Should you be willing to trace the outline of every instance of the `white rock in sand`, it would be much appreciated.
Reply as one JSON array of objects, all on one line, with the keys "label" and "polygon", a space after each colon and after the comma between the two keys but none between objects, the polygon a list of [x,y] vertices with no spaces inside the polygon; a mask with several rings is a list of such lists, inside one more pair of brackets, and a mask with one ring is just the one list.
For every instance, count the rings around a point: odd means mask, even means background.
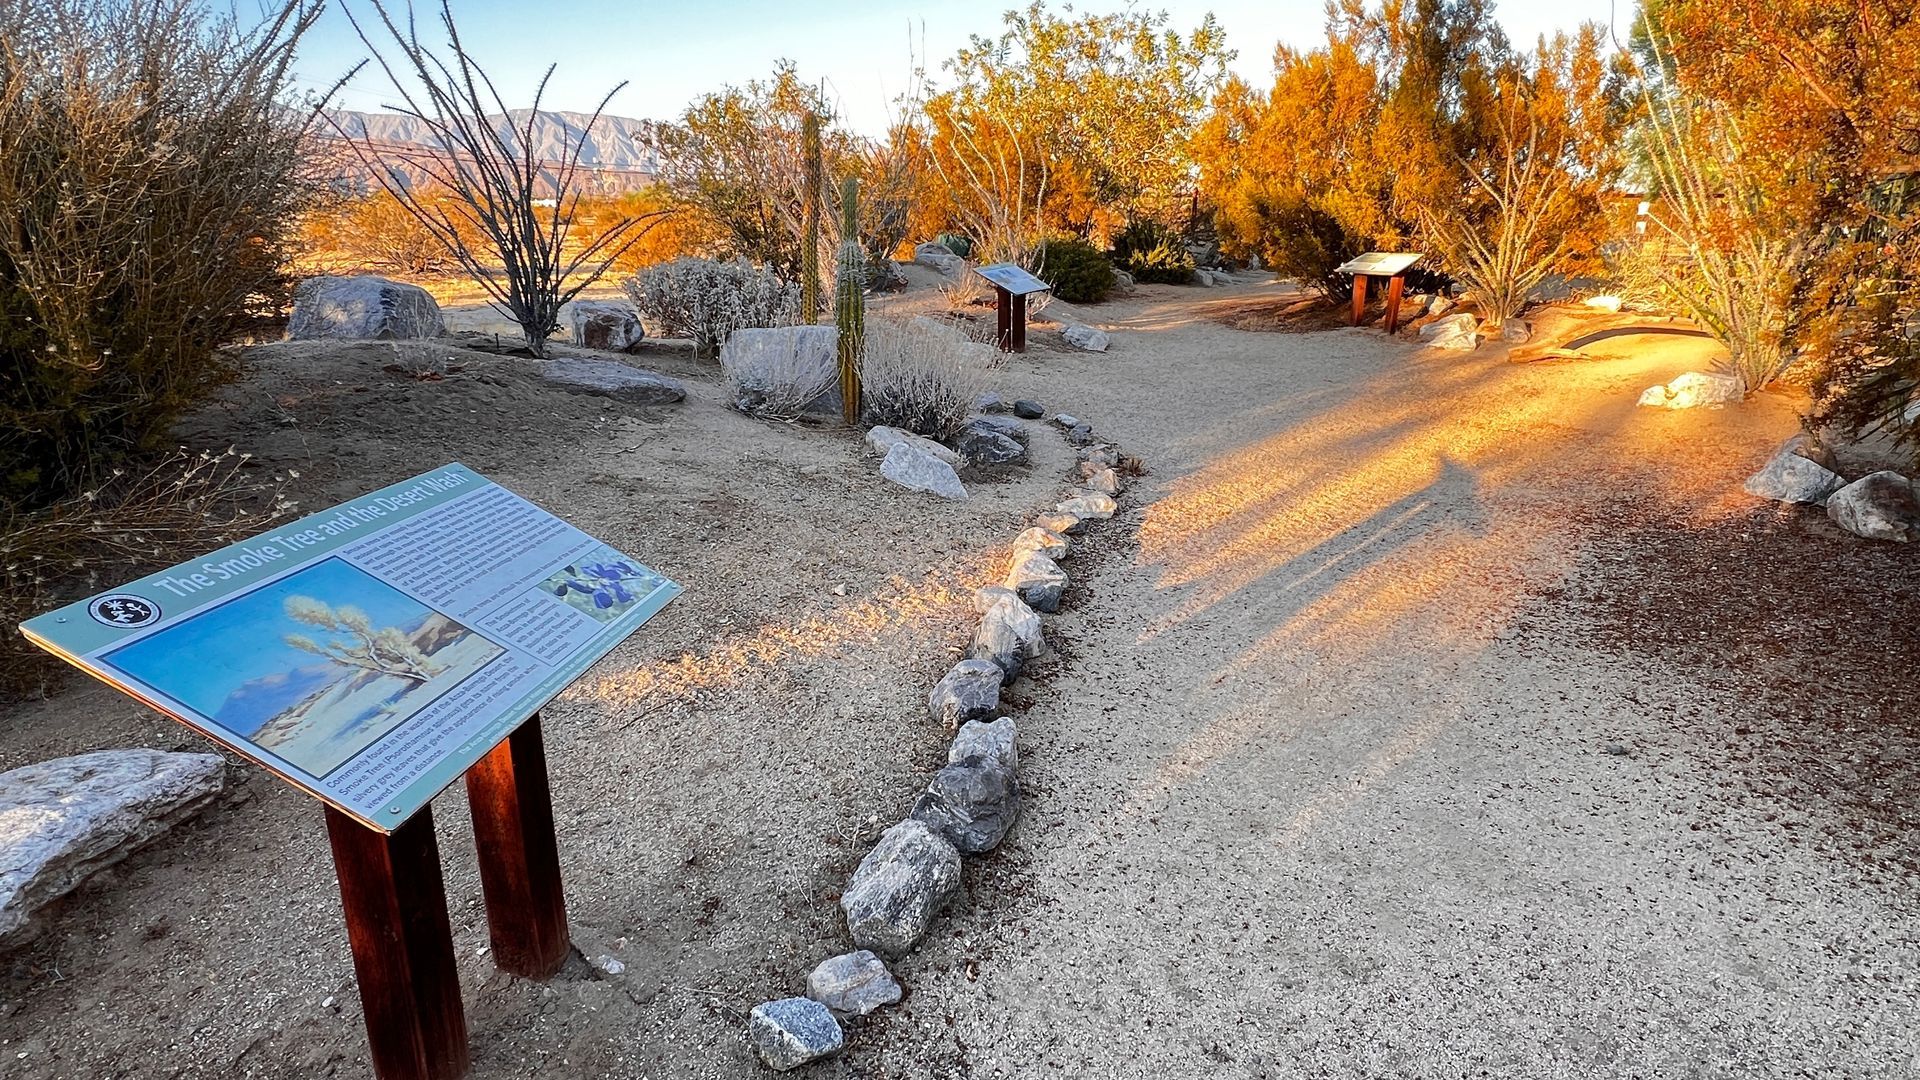
[{"label": "white rock in sand", "polygon": [[1717,407],[1741,401],[1744,397],[1744,384],[1739,378],[1727,375],[1687,372],[1663,386],[1649,387],[1639,398],[1638,405],[1674,409],[1683,409],[1697,407]]},{"label": "white rock in sand", "polygon": [[1846,480],[1810,457],[1819,451],[1805,435],[1797,435],[1787,441],[1765,467],[1747,480],[1743,488],[1751,495],[1778,501],[1823,505],[1833,493],[1845,486]]},{"label": "white rock in sand", "polygon": [[1442,318],[1421,328],[1419,334],[1422,343],[1429,347],[1461,351],[1472,351],[1478,344],[1478,319],[1470,313],[1463,312]]},{"label": "white rock in sand", "polygon": [[1609,312],[1619,312],[1623,306],[1623,298],[1617,295],[1606,294],[1589,297],[1582,302],[1586,307]]},{"label": "white rock in sand", "polygon": [[881,475],[892,482],[911,489],[931,493],[948,499],[965,500],[968,494],[953,467],[930,452],[901,442],[888,450],[880,466]]},{"label": "white rock in sand", "polygon": [[885,456],[897,445],[905,444],[927,453],[950,465],[957,466],[963,462],[962,455],[949,447],[906,430],[878,424],[867,432],[866,441],[875,453]]},{"label": "white rock in sand", "polygon": [[1077,323],[1067,325],[1062,332],[1063,337],[1069,345],[1084,351],[1105,352],[1110,343],[1109,335],[1100,330]]}]

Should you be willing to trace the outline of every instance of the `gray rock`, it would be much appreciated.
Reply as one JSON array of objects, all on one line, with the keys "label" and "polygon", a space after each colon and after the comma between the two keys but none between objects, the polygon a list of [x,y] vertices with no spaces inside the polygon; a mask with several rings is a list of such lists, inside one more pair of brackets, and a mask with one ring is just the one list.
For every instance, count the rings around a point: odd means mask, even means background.
[{"label": "gray rock", "polygon": [[1114,290],[1121,292],[1129,292],[1136,288],[1136,280],[1129,272],[1119,269],[1113,270],[1114,278]]},{"label": "gray rock", "polygon": [[983,415],[969,418],[967,429],[987,433],[1004,435],[1024,444],[1028,437],[1028,429],[1024,422],[1015,417],[1007,415]]},{"label": "gray rock", "polygon": [[1844,478],[1805,455],[1812,445],[1806,435],[1797,435],[1787,441],[1764,468],[1745,481],[1744,488],[1749,494],[1778,501],[1823,505],[1833,493],[1846,485]]},{"label": "gray rock", "polygon": [[1422,342],[1429,347],[1461,351],[1472,351],[1478,344],[1478,319],[1469,312],[1447,316],[1420,328],[1419,335]]},{"label": "gray rock", "polygon": [[1085,485],[1096,493],[1112,496],[1120,493],[1124,488],[1124,484],[1115,468],[1106,468],[1089,471],[1085,477]]},{"label": "gray rock", "polygon": [[908,953],[926,933],[936,915],[959,891],[960,855],[951,842],[931,830],[922,822],[911,818],[887,829],[873,850],[862,860],[841,896],[841,906],[847,917],[850,936],[856,945],[890,959]]},{"label": "gray rock", "polygon": [[1117,510],[1117,505],[1111,497],[1098,494],[1093,494],[1074,497],[1056,505],[1056,512],[1071,514],[1085,520],[1106,520],[1111,518]]},{"label": "gray rock", "polygon": [[899,291],[905,288],[911,283],[897,261],[890,259],[882,259],[867,264],[867,287],[870,292],[878,293]]},{"label": "gray rock", "polygon": [[1105,352],[1110,344],[1110,338],[1108,334],[1100,330],[1080,324],[1068,324],[1063,328],[1062,335],[1067,343],[1077,349],[1085,351]]},{"label": "gray rock", "polygon": [[1070,551],[1070,546],[1065,537],[1050,530],[1035,526],[1025,530],[1015,538],[1012,546],[1016,559],[1027,551],[1039,551],[1052,559],[1066,558]]},{"label": "gray rock", "polygon": [[1040,419],[1045,416],[1045,409],[1040,403],[1025,399],[1017,399],[1013,404],[1013,412],[1015,416],[1024,419]]},{"label": "gray rock", "polygon": [[1011,717],[1000,717],[990,722],[976,721],[964,725],[956,735],[950,747],[948,763],[956,763],[972,757],[985,759],[1008,771],[1015,771],[1018,765],[1017,728]]},{"label": "gray rock", "polygon": [[438,337],[446,333],[443,317],[435,300],[423,288],[370,275],[347,277],[329,275],[309,278],[297,285],[287,331],[291,340],[315,340],[414,339]]},{"label": "gray rock", "polygon": [[1033,525],[1064,536],[1075,536],[1084,533],[1086,529],[1086,522],[1081,516],[1065,512],[1055,511],[1038,515],[1033,521]]},{"label": "gray rock", "polygon": [[1079,449],[1079,456],[1082,462],[1091,463],[1100,467],[1110,467],[1118,464],[1120,455],[1116,448],[1105,444],[1100,444],[1083,447]]},{"label": "gray rock", "polygon": [[928,492],[947,499],[962,500],[967,499],[967,493],[952,465],[929,452],[903,443],[893,446],[887,453],[880,466],[880,474],[890,481],[913,490]]},{"label": "gray rock", "polygon": [[1920,535],[1920,504],[1911,481],[1897,472],[1885,470],[1871,474],[1842,487],[1828,498],[1826,505],[1828,516],[1841,527],[1864,538],[1908,542]]},{"label": "gray rock", "polygon": [[1532,335],[1531,329],[1528,323],[1518,318],[1509,318],[1502,325],[1502,338],[1505,343],[1512,344],[1521,344],[1530,340]]},{"label": "gray rock", "polygon": [[575,301],[568,312],[573,343],[585,348],[622,352],[634,351],[643,341],[645,335],[639,316],[631,304],[615,301]]},{"label": "gray rock", "polygon": [[1030,550],[1017,554],[1004,583],[1006,587],[1015,591],[1029,607],[1040,612],[1053,612],[1058,610],[1064,590],[1068,583],[1068,575],[1054,561],[1041,551]]},{"label": "gray rock", "polygon": [[876,425],[867,432],[865,438],[870,448],[876,453],[883,456],[889,453],[894,446],[904,444],[925,452],[951,465],[959,466],[964,460],[961,454],[950,448],[935,441],[905,430],[883,425]]},{"label": "gray rock", "polygon": [[41,908],[72,891],[93,873],[124,858],[199,811],[224,785],[224,762],[218,755],[166,752],[138,748],[95,752],[45,761],[0,773],[0,939],[22,929]]},{"label": "gray rock", "polygon": [[800,325],[796,326],[737,329],[728,334],[720,349],[720,366],[735,394],[735,406],[749,413],[757,412],[768,399],[790,400],[796,387],[806,393],[819,386],[806,411],[838,414],[840,407],[836,327],[829,325]]},{"label": "gray rock", "polygon": [[1457,303],[1449,297],[1442,295],[1435,295],[1426,309],[1426,314],[1434,316],[1443,315],[1455,307]]},{"label": "gray rock", "polygon": [[1212,287],[1214,284],[1214,279],[1211,271],[1204,269],[1195,269],[1193,272],[1193,280],[1195,284],[1204,287]]},{"label": "gray rock", "polygon": [[1093,435],[1091,427],[1085,423],[1081,423],[1068,430],[1065,436],[1066,441],[1071,445],[1078,447],[1091,444],[1093,440]]},{"label": "gray rock", "polygon": [[661,405],[682,402],[686,396],[684,386],[676,380],[617,361],[562,357],[545,361],[539,368],[542,378],[569,392],[605,397],[637,405]]},{"label": "gray rock", "polygon": [[996,604],[1004,600],[1019,602],[1018,594],[1001,586],[984,586],[975,590],[973,597],[973,606],[976,613],[984,614]]},{"label": "gray rock", "polygon": [[859,950],[830,958],[822,962],[809,974],[807,996],[840,1015],[864,1016],[883,1006],[897,1003],[902,998],[902,988],[880,958],[870,951]]},{"label": "gray rock", "polygon": [[962,854],[977,854],[993,849],[1002,841],[1019,813],[1020,789],[1014,772],[983,756],[972,756],[942,767],[913,807],[911,816],[948,840]]},{"label": "gray rock", "polygon": [[844,1044],[844,1036],[838,1023],[827,1006],[808,997],[794,997],[767,1002],[754,1007],[749,1015],[748,1038],[762,1062],[775,1071],[785,1072],[839,1052]]},{"label": "gray rock", "polygon": [[1068,430],[1080,426],[1081,422],[1077,417],[1063,412],[1055,414],[1051,419],[1052,423],[1063,429]]},{"label": "gray rock", "polygon": [[990,718],[998,711],[1000,690],[1006,673],[992,661],[968,659],[960,661],[938,682],[930,694],[928,702],[929,714],[933,721],[953,730],[970,721]]},{"label": "gray rock", "polygon": [[969,658],[991,662],[999,667],[1008,681],[1017,677],[1027,661],[1044,654],[1045,646],[1040,617],[1023,600],[1016,599],[996,603],[984,614],[969,648]]},{"label": "gray rock", "polygon": [[1002,414],[1010,411],[1011,405],[998,394],[993,392],[985,392],[977,399],[975,407],[980,413],[995,414]]},{"label": "gray rock", "polygon": [[986,426],[969,424],[954,439],[954,447],[967,462],[977,468],[991,468],[1019,463],[1027,459],[1028,453],[1026,446],[1016,439]]},{"label": "gray rock", "polygon": [[949,280],[958,280],[967,273],[965,261],[944,245],[927,241],[916,246],[914,260],[915,264],[936,270]]}]

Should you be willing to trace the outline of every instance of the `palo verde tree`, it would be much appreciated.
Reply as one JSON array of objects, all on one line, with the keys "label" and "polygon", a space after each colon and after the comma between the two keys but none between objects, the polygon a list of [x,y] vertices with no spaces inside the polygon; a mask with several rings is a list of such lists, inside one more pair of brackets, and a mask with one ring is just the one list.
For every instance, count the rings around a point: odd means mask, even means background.
[{"label": "palo verde tree", "polygon": [[550,65],[535,90],[531,107],[515,114],[462,42],[447,0],[441,0],[437,19],[446,36],[445,55],[420,39],[411,6],[402,24],[381,0],[371,0],[378,26],[371,28],[347,8],[349,19],[401,101],[396,110],[419,121],[426,131],[428,148],[409,157],[408,164],[429,176],[432,192],[425,191],[384,158],[367,136],[348,131],[336,117],[330,121],[386,191],[441,241],[456,261],[488,293],[494,306],[520,326],[529,351],[543,358],[548,338],[558,329],[559,309],[605,273],[652,219],[626,218],[598,228],[581,243],[572,242],[574,219],[582,198],[582,157],[595,122],[624,81],[603,97],[585,124],[565,135],[556,160],[540,157],[536,137],[544,91],[555,69]]}]

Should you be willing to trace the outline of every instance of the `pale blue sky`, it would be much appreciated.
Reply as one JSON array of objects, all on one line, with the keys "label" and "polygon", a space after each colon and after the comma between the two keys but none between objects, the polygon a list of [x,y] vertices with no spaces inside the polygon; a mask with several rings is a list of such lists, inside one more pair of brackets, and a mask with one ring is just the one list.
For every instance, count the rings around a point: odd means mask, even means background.
[{"label": "pale blue sky", "polygon": [[[767,75],[779,58],[794,60],[808,81],[824,80],[853,127],[875,133],[883,128],[889,102],[907,87],[914,54],[922,55],[931,82],[939,83],[939,65],[973,34],[997,34],[1002,10],[1023,5],[1009,0],[842,0],[832,3],[799,3],[776,0],[708,0],[700,3],[593,0],[553,3],[454,0],[452,10],[470,49],[492,76],[511,106],[525,106],[547,64],[559,63],[544,104],[552,108],[584,110],[621,79],[629,83],[608,108],[613,115],[670,120],[699,94]],[[1322,38],[1323,0],[1165,0],[1131,6],[1167,11],[1184,31],[1212,10],[1239,56],[1233,69],[1258,86],[1269,83],[1275,42],[1307,46]],[[1515,42],[1529,45],[1540,35],[1590,20],[1615,25],[1622,41],[1636,9],[1634,0],[1496,0],[1496,13]],[[298,67],[304,86],[327,85],[366,53],[338,8],[341,2],[370,15],[366,0],[335,0],[304,48]],[[373,109],[394,98],[378,72],[365,71],[338,100],[346,108]],[[1082,0],[1080,11],[1112,11],[1130,6],[1118,0]],[[262,0],[233,0],[244,7]]]}]

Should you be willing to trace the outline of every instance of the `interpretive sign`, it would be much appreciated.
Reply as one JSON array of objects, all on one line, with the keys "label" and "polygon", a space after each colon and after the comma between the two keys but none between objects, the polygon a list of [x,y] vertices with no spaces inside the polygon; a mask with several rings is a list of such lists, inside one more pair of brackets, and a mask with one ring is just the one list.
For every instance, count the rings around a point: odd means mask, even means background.
[{"label": "interpretive sign", "polygon": [[1051,286],[1016,264],[1010,263],[997,263],[976,268],[974,272],[997,288],[1018,296],[1050,290]]},{"label": "interpretive sign", "polygon": [[1369,252],[1353,259],[1336,268],[1334,272],[1375,277],[1389,277],[1402,273],[1423,257],[1422,253]]},{"label": "interpretive sign", "polygon": [[358,821],[383,833],[396,829],[678,593],[681,587],[464,466],[451,464],[34,619],[20,628],[35,643],[267,768]]}]

